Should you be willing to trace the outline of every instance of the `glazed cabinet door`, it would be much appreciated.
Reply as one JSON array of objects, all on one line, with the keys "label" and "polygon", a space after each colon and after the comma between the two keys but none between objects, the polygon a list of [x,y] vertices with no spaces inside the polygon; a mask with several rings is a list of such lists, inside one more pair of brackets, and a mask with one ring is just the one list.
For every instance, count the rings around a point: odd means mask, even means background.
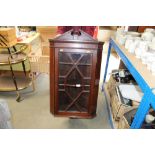
[{"label": "glazed cabinet door", "polygon": [[89,107],[89,105],[91,101],[91,85],[93,81],[92,79],[93,73],[93,53],[92,51],[77,49],[57,49],[56,55],[57,63],[56,67],[57,73],[56,83],[57,87],[56,88],[57,92],[56,99],[57,104],[56,107],[58,112],[69,112],[84,113],[88,113]]}]

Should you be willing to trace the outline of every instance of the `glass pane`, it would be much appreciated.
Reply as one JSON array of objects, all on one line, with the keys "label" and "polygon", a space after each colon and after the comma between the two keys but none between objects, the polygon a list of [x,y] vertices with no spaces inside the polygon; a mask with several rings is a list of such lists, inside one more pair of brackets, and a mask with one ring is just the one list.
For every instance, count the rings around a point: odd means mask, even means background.
[{"label": "glass pane", "polygon": [[72,65],[60,64],[59,65],[59,76],[66,76],[68,72],[69,72],[72,67]]},{"label": "glass pane", "polygon": [[90,89],[90,86],[84,86],[84,90],[87,91],[91,90]]},{"label": "glass pane", "polygon": [[60,78],[59,76],[59,84],[64,84],[65,78]]},{"label": "glass pane", "polygon": [[91,75],[91,66],[78,65],[78,67],[80,71],[84,77],[90,77]]},{"label": "glass pane", "polygon": [[81,56],[81,54],[71,54],[71,56],[74,62],[77,62]]},{"label": "glass pane", "polygon": [[84,79],[83,82],[84,85],[90,85],[91,79]]},{"label": "glass pane", "polygon": [[68,111],[71,112],[79,112],[79,111],[76,105],[74,103],[69,109]]},{"label": "glass pane", "polygon": [[[92,54],[74,53],[67,53],[59,52],[59,87],[58,85],[59,91],[58,97],[59,103],[59,111],[66,111],[73,112],[71,111],[78,112],[88,112],[89,95],[91,78],[91,68],[92,58]],[[75,66],[77,62],[78,60],[79,62],[76,66]],[[87,92],[82,92],[84,91],[89,91]],[[68,74],[69,72],[69,76]]]},{"label": "glass pane", "polygon": [[91,64],[91,56],[92,58],[91,54],[84,54],[82,58],[79,63],[84,64]]},{"label": "glass pane", "polygon": [[64,90],[64,85],[59,84],[59,90],[63,90],[62,89]]},{"label": "glass pane", "polygon": [[69,95],[73,98],[71,99],[75,99],[80,93],[81,91],[82,93],[82,87],[77,88],[79,87],[66,87],[65,89],[68,95]]},{"label": "glass pane", "polygon": [[59,103],[59,109],[60,111],[64,111],[69,104],[71,103],[71,99],[69,98],[65,92],[61,91],[59,91],[59,97],[58,95]]},{"label": "glass pane", "polygon": [[68,111],[72,112],[71,111],[88,112],[88,107],[89,97],[89,93],[85,94],[87,93],[83,93],[74,104],[70,107]]},{"label": "glass pane", "polygon": [[59,52],[59,62],[72,62],[68,55],[68,53]]},{"label": "glass pane", "polygon": [[78,84],[82,84],[82,78],[78,71],[75,69],[74,69],[67,78],[67,84],[72,84],[73,85]]},{"label": "glass pane", "polygon": [[82,112],[87,112],[88,110],[89,94],[90,93],[83,93],[78,99],[75,103],[76,104],[77,104]]}]

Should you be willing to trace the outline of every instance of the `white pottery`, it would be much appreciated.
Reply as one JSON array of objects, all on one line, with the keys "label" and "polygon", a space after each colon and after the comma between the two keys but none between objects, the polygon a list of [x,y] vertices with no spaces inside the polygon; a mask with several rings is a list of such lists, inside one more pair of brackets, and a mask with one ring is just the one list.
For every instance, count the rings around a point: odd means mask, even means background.
[{"label": "white pottery", "polygon": [[147,114],[145,118],[145,122],[148,123],[152,123],[155,119],[155,117],[149,114]]},{"label": "white pottery", "polygon": [[135,54],[135,50],[138,44],[138,42],[134,42],[130,44],[129,45],[128,51],[133,54],[134,52]]},{"label": "white pottery", "polygon": [[151,50],[155,50],[155,42],[151,42],[149,45],[149,47]]},{"label": "white pottery", "polygon": [[142,40],[142,38],[140,37],[134,37],[135,40]]},{"label": "white pottery", "polygon": [[152,63],[155,61],[155,54],[150,53],[149,57],[148,55],[147,58],[146,62],[147,60],[147,66],[148,70],[151,70]]},{"label": "white pottery", "polygon": [[154,34],[150,32],[144,32],[142,35],[142,39],[146,41],[152,41],[152,40],[154,36]]},{"label": "white pottery", "polygon": [[148,70],[151,70],[151,66],[152,64],[155,60],[155,54],[149,51],[148,51],[146,59],[147,66]]},{"label": "white pottery", "polygon": [[135,50],[135,45],[134,44],[130,44],[128,49],[129,53],[132,53],[133,54]]},{"label": "white pottery", "polygon": [[134,38],[130,35],[126,34],[126,38],[129,39]]},{"label": "white pottery", "polygon": [[136,46],[137,47],[139,47],[139,45],[141,41],[139,40],[135,40],[134,43]]},{"label": "white pottery", "polygon": [[145,51],[148,51],[149,43],[151,42],[147,41],[140,41],[139,44],[139,48],[140,48]]},{"label": "white pottery", "polygon": [[118,40],[119,44],[121,45],[125,45],[126,40],[126,36],[124,35],[119,35]]},{"label": "white pottery", "polygon": [[142,51],[138,46],[135,50],[135,54],[137,58],[141,58]]},{"label": "white pottery", "polygon": [[133,44],[134,42],[135,41],[131,38],[127,38],[129,39],[126,39],[125,46],[126,49],[129,49],[130,44]]},{"label": "white pottery", "polygon": [[155,37],[153,37],[152,42],[153,43],[155,43]]},{"label": "white pottery", "polygon": [[145,51],[146,52],[142,52],[141,57],[141,59],[143,64],[147,64],[147,59],[148,53]]},{"label": "white pottery", "polygon": [[146,32],[155,33],[155,29],[151,28],[146,28],[144,32]]},{"label": "white pottery", "polygon": [[125,32],[127,33],[125,34],[130,35],[134,37],[140,37],[142,35],[140,33],[132,31]]}]

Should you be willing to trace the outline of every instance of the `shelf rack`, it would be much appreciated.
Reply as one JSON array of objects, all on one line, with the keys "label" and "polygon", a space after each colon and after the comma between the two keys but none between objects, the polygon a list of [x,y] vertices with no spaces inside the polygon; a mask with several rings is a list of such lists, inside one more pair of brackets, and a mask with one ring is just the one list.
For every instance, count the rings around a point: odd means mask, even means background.
[{"label": "shelf rack", "polygon": [[[0,91],[6,92],[9,91],[16,91],[17,93],[17,99],[15,99],[19,102],[21,101],[21,97],[19,93],[20,90],[25,89],[29,86],[32,85],[33,87],[33,91],[35,90],[33,78],[33,75],[32,77],[28,77],[27,78],[25,65],[24,62],[29,59],[28,58],[27,54],[23,52],[29,47],[25,44],[20,44],[20,47],[17,51],[15,47],[14,48],[15,50],[16,51],[12,52],[11,51],[7,53],[5,52],[0,54],[0,66],[9,66],[10,68],[10,70],[11,76],[5,75],[5,73],[0,76]],[[19,77],[16,76],[13,70],[13,65],[15,65],[16,64],[22,64],[24,75],[25,73],[25,76]],[[7,49],[9,49],[8,47]]]},{"label": "shelf rack", "polygon": [[140,104],[136,113],[133,121],[130,127],[132,129],[136,129],[140,128],[144,120],[146,115],[151,107],[155,110],[155,76],[153,76],[151,72],[147,69],[146,65],[142,64],[141,60],[135,57],[135,55],[130,53],[126,50],[124,46],[120,45],[114,38],[111,38],[109,44],[108,52],[107,57],[105,69],[103,85],[103,90],[106,79],[107,71],[108,70],[109,60],[111,52],[111,48],[115,48],[114,49],[121,59],[132,75],[140,87],[144,94]]}]

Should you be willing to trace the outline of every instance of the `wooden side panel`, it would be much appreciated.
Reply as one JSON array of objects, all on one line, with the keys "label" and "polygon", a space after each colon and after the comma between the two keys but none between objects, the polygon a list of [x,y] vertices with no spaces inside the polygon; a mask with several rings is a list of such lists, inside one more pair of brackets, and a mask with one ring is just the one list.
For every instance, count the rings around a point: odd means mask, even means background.
[{"label": "wooden side panel", "polygon": [[101,63],[102,59],[101,59],[102,57],[103,43],[102,43],[98,45],[98,48],[96,56],[96,61],[95,72],[94,70],[95,74],[95,78],[93,92],[94,92],[93,95],[93,101],[92,99],[93,105],[91,110],[91,114],[96,114],[97,103],[98,95],[99,83],[100,77],[100,73]]},{"label": "wooden side panel", "polygon": [[[54,66],[55,62],[55,53],[54,48],[50,48],[50,109],[51,113],[55,114],[54,113],[54,111],[55,107],[54,109],[55,101],[55,90],[54,92],[55,85],[55,81],[54,83],[55,79],[55,76],[54,78],[55,72],[54,68],[55,64]],[[52,42],[50,44],[52,47],[54,43]]]}]

